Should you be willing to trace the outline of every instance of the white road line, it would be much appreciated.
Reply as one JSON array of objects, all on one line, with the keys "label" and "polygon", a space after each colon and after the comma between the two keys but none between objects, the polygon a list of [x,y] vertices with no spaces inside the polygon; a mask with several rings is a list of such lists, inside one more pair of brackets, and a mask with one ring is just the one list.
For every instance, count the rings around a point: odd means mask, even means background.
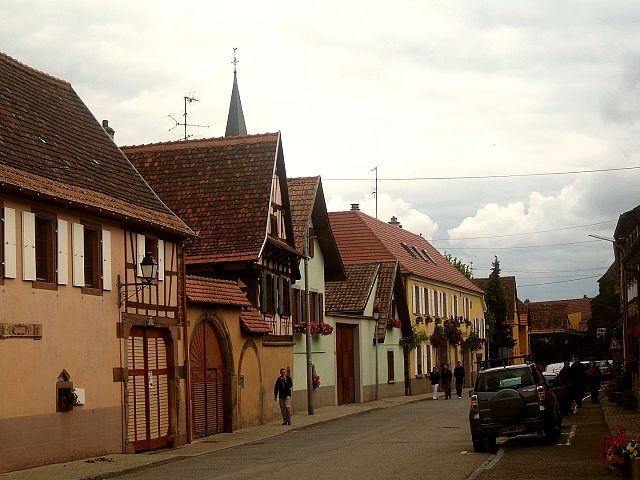
[{"label": "white road line", "polygon": [[504,447],[500,447],[497,454],[491,456],[479,467],[468,477],[467,476],[466,480],[473,480],[477,478],[486,470],[493,468],[500,460],[504,454]]},{"label": "white road line", "polygon": [[575,425],[572,425],[571,430],[568,435],[566,443],[562,444],[558,444],[560,445],[569,446],[572,444],[573,439],[574,439],[577,428],[577,425],[573,424]]}]

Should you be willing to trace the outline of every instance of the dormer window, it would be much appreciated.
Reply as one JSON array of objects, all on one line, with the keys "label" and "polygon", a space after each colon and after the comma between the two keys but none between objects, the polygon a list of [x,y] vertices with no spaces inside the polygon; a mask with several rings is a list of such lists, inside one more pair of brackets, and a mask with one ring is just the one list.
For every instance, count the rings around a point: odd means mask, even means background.
[{"label": "dormer window", "polygon": [[414,258],[423,260],[426,262],[430,262],[436,264],[435,260],[431,256],[424,248],[419,248],[415,246],[407,244],[406,242],[401,242],[402,247]]}]

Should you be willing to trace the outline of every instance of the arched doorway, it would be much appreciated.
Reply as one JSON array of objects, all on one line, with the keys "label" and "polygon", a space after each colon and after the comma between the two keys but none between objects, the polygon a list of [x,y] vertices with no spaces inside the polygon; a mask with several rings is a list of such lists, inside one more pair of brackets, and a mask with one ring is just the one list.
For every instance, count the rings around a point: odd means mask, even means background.
[{"label": "arched doorway", "polygon": [[219,341],[211,321],[203,320],[195,327],[191,343],[190,352],[192,420],[195,437],[201,437],[224,432],[224,364]]}]

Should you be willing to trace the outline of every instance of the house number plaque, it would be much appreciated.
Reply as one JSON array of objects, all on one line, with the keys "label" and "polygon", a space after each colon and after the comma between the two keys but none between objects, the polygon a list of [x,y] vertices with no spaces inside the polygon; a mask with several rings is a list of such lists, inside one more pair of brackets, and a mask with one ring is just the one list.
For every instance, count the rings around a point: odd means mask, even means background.
[{"label": "house number plaque", "polygon": [[42,324],[28,324],[6,323],[0,323],[0,339],[13,338],[25,338],[42,339]]}]

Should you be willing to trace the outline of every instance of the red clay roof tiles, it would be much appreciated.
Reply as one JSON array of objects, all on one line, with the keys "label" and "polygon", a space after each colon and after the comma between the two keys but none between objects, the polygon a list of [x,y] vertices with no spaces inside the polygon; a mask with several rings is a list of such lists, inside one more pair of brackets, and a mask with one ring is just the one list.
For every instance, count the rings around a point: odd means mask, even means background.
[{"label": "red clay roof tiles", "polygon": [[0,184],[4,190],[36,194],[72,207],[89,206],[123,220],[137,219],[180,235],[193,233],[156,195],[132,166],[78,96],[69,83],[27,66],[0,52]]},{"label": "red clay roof tiles", "polygon": [[257,259],[265,240],[273,178],[276,173],[276,161],[281,156],[280,133],[271,133],[240,137],[218,138],[122,147],[122,150],[160,196],[199,236],[187,250],[187,263],[219,262]]},{"label": "red clay roof tiles", "polygon": [[347,277],[346,281],[325,282],[325,307],[327,312],[336,313],[352,313],[362,315],[380,267],[379,263],[375,262],[366,264],[350,265],[345,266]]},{"label": "red clay roof tiles", "polygon": [[[369,216],[357,210],[329,213],[332,228],[343,260],[345,264],[356,264],[377,261],[399,261],[401,273],[414,275],[455,287],[482,294],[482,290],[463,275],[426,240],[421,236]],[[416,246],[419,250],[423,249],[436,263],[426,260],[417,253],[410,254],[404,246],[403,242],[410,246]]]}]

